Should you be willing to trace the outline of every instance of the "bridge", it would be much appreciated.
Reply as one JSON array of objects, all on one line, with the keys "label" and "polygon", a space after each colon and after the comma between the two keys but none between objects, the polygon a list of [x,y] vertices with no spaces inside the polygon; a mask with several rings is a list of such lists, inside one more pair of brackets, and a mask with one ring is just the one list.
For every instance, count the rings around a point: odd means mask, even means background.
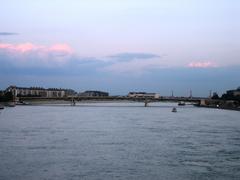
[{"label": "bridge", "polygon": [[108,102],[115,101],[128,101],[139,102],[143,102],[145,107],[148,106],[149,103],[158,102],[178,102],[182,101],[183,102],[187,102],[193,104],[199,104],[202,99],[206,99],[207,98],[191,97],[162,97],[158,98],[148,97],[137,97],[117,96],[101,96],[97,97],[87,96],[89,97],[81,96],[72,96],[67,97],[58,97],[54,98],[40,97],[19,97],[19,101],[28,102],[40,101],[44,102],[49,101],[49,102],[54,101],[65,101],[72,105],[75,105],[76,102],[87,101],[100,101],[98,102],[105,101],[110,101]]}]

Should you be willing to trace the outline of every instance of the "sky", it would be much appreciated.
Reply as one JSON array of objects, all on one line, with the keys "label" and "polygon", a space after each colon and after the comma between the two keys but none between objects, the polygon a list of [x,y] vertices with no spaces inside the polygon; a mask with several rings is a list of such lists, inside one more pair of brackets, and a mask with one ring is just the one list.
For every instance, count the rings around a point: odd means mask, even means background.
[{"label": "sky", "polygon": [[114,0],[45,0],[38,1],[26,0],[0,0],[0,89],[4,89],[10,85],[71,88],[77,91],[94,90],[108,91],[113,95],[124,95],[131,91],[157,92],[163,95],[171,95],[172,89],[175,96],[188,96],[191,89],[194,96],[208,96],[210,90],[215,91],[221,94],[230,89],[234,89],[240,86],[240,1],[234,0]]}]

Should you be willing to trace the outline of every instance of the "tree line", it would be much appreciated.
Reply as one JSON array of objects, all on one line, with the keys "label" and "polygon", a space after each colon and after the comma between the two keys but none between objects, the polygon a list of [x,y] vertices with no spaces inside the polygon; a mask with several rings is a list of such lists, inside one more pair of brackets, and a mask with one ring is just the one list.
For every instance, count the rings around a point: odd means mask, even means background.
[{"label": "tree line", "polygon": [[13,100],[13,96],[12,92],[0,92],[0,102],[8,102]]},{"label": "tree line", "polygon": [[234,94],[228,93],[224,93],[220,98],[219,95],[217,93],[213,93],[212,99],[216,99],[227,100],[232,100],[240,102],[240,95],[238,95],[234,96]]}]

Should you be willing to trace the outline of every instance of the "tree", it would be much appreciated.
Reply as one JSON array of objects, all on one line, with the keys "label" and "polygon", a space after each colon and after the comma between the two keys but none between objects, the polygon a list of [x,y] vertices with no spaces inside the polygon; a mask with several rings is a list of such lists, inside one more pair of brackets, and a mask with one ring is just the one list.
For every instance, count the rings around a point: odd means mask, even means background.
[{"label": "tree", "polygon": [[13,96],[12,92],[6,92],[6,93],[1,96],[0,95],[0,100],[1,102],[5,102],[12,101],[13,100]]},{"label": "tree", "polygon": [[212,98],[213,99],[219,99],[219,95],[215,92],[214,91]]}]

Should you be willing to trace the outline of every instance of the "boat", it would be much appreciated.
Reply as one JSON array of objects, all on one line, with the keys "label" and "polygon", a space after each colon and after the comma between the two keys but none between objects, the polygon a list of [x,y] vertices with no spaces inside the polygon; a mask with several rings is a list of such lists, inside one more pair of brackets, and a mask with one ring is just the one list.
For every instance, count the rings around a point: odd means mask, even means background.
[{"label": "boat", "polygon": [[17,105],[30,105],[28,102],[20,101],[15,104]]},{"label": "boat", "polygon": [[177,111],[176,107],[173,107],[172,112],[177,112]]},{"label": "boat", "polygon": [[184,101],[180,101],[178,104],[178,106],[185,106],[185,102]]}]

